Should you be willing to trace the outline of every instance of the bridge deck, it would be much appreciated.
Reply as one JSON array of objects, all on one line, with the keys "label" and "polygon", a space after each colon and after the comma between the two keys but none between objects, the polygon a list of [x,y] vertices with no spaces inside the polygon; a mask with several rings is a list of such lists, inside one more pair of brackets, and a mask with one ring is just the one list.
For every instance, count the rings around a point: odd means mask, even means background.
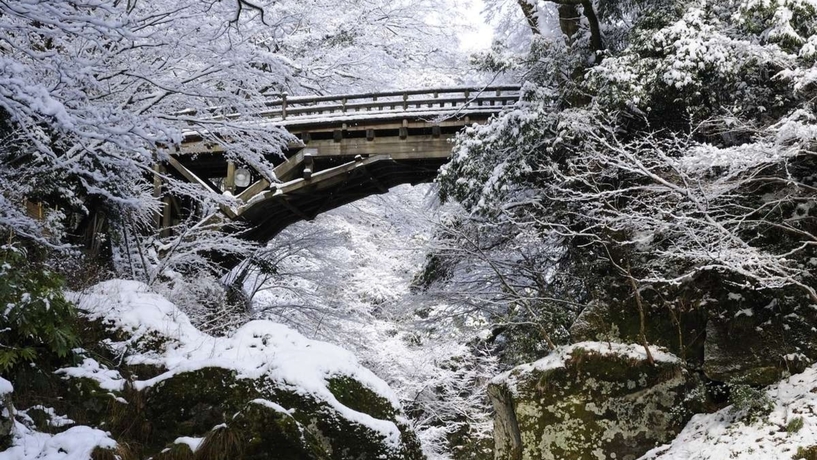
[{"label": "bridge deck", "polygon": [[[221,211],[230,219],[244,221],[252,226],[246,237],[264,242],[292,223],[313,218],[318,214],[371,194],[387,192],[389,188],[400,184],[432,181],[451,153],[450,139],[466,125],[482,122],[518,101],[519,87],[502,86],[486,88],[451,88],[350,95],[288,98],[285,94],[264,103],[257,113],[267,120],[251,122],[255,128],[260,123],[284,127],[299,139],[288,147],[285,158],[269,158],[274,165],[274,181],[267,180],[255,171],[250,171],[255,180],[246,188],[234,189],[236,165],[224,158],[225,146],[211,133],[189,132],[169,160],[174,174],[218,192],[217,182],[223,182],[236,193],[242,205]],[[230,113],[217,115],[214,108],[209,119],[239,119],[241,115]],[[196,112],[188,111],[182,115],[199,116]]]}]

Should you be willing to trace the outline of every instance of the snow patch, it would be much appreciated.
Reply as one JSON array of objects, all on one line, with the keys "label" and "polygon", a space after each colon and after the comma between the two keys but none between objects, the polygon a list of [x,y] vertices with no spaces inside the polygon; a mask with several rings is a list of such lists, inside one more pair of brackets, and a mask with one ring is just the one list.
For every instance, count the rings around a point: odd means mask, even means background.
[{"label": "snow patch", "polygon": [[13,385],[7,380],[1,377],[0,378],[0,396],[4,396],[13,393]]},{"label": "snow patch", "polygon": [[204,437],[190,437],[184,436],[186,437],[180,437],[173,441],[174,444],[186,444],[194,454],[204,441]]},{"label": "snow patch", "polygon": [[77,426],[55,435],[37,432],[20,423],[15,423],[12,446],[4,452],[0,452],[0,460],[87,460],[93,450],[97,447],[112,449],[116,447],[116,442],[108,436],[106,432],[86,426]]},{"label": "snow patch", "polygon": [[766,393],[774,403],[774,409],[769,415],[749,425],[740,418],[741,413],[730,406],[712,414],[696,414],[675,440],[670,444],[656,448],[644,455],[640,460],[717,460],[724,459],[747,460],[792,460],[800,447],[806,448],[817,444],[817,366],[812,366],[802,373],[769,387]]},{"label": "snow patch", "polygon": [[62,368],[54,372],[57,374],[62,374],[68,377],[75,378],[87,378],[96,381],[99,385],[101,389],[111,391],[121,391],[124,387],[125,380],[117,370],[110,369],[91,358],[86,357],[79,366]]},{"label": "snow patch", "polygon": [[[545,371],[565,367],[567,361],[577,349],[593,352],[603,356],[613,356],[646,361],[647,357],[645,349],[642,345],[601,342],[581,342],[571,345],[558,347],[545,357],[535,362],[521,365],[494,377],[490,383],[505,386],[513,393],[517,393],[517,383],[521,377],[535,371]],[[650,352],[653,358],[657,362],[675,363],[679,362],[679,358],[654,346],[650,346]]]}]

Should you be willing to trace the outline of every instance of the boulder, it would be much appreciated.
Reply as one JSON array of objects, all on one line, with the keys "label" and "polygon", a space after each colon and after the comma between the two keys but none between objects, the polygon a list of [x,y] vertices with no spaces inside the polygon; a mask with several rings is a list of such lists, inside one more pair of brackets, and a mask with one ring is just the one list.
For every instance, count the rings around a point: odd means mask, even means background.
[{"label": "boulder", "polygon": [[0,449],[6,449],[11,445],[12,437],[12,432],[14,425],[13,417],[14,411],[14,407],[12,401],[13,388],[10,382],[0,377]]},{"label": "boulder", "polygon": [[791,374],[801,372],[817,359],[817,331],[813,326],[817,321],[817,313],[812,306],[799,304],[793,301],[794,297],[766,295],[760,292],[729,293],[729,309],[711,317],[707,324],[704,352],[703,370],[707,378],[721,382],[762,386],[774,383]]},{"label": "boulder", "polygon": [[[419,446],[409,428],[396,420],[397,413],[389,402],[349,377],[331,380],[329,385],[338,400],[343,402],[348,412],[319,399],[266,378],[254,379],[241,378],[233,371],[217,367],[209,367],[193,371],[178,373],[144,389],[144,417],[150,424],[149,441],[156,452],[179,437],[205,438],[200,449],[236,449],[217,453],[212,458],[222,454],[230,458],[291,460],[302,459],[420,459]],[[378,428],[390,425],[401,429],[399,443],[394,443]],[[234,446],[224,442],[216,442],[216,438],[234,440]]]},{"label": "boulder", "polygon": [[495,409],[495,460],[603,460],[607,459],[634,460],[656,445],[671,440],[683,425],[685,415],[679,409],[692,382],[678,358],[655,348],[650,349],[656,362],[649,364],[643,346],[611,343],[584,342],[559,348],[543,359],[536,362],[519,366],[493,379],[489,387],[489,394]]}]

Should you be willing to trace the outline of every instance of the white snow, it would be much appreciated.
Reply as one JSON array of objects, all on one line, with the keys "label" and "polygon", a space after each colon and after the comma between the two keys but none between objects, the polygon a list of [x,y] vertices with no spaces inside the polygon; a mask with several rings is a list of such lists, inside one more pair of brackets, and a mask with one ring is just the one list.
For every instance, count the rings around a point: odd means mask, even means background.
[{"label": "white snow", "polygon": [[76,426],[56,435],[52,435],[31,430],[21,423],[15,423],[13,443],[11,447],[5,451],[0,453],[0,460],[88,460],[92,451],[97,447],[110,448],[116,448],[116,442],[110,438],[106,432],[85,426]]},{"label": "white snow", "polygon": [[189,446],[190,450],[194,453],[197,451],[201,444],[204,440],[204,438],[194,437],[188,437],[180,437],[174,440],[174,444],[185,444]]},{"label": "white snow", "polygon": [[13,392],[13,385],[7,380],[1,377],[0,378],[0,396],[4,396]]},{"label": "white snow", "polygon": [[110,369],[91,358],[86,357],[79,366],[63,368],[54,373],[63,374],[68,377],[77,378],[87,378],[96,381],[102,389],[110,391],[122,391],[125,381],[118,371]]},{"label": "white snow", "polygon": [[62,427],[74,424],[75,421],[63,415],[57,414],[53,408],[40,405],[34,405],[25,410],[18,411],[17,414],[25,414],[28,418],[28,412],[32,410],[39,410],[49,416],[48,425],[52,427]]},{"label": "white snow", "polygon": [[[792,460],[800,447],[806,448],[817,445],[817,366],[812,366],[802,373],[769,387],[766,393],[775,404],[772,413],[751,424],[741,421],[741,413],[730,406],[712,414],[701,414],[694,416],[677,438],[672,443],[653,449],[640,460],[717,460],[725,459],[744,460]],[[798,418],[802,420],[802,427],[795,431],[790,424]]]},{"label": "white snow", "polygon": [[284,414],[290,415],[294,413],[296,409],[286,409],[282,406],[276,403],[263,399],[259,398],[251,401],[251,403],[258,404]]},{"label": "white snow", "polygon": [[[401,440],[399,430],[393,422],[377,419],[367,414],[350,409],[339,402],[327,387],[327,380],[333,377],[349,376],[390,402],[396,410],[400,402],[385,382],[360,365],[350,352],[332,344],[308,339],[299,333],[283,325],[261,320],[249,322],[227,337],[215,337],[201,332],[192,325],[188,317],[174,305],[142,283],[132,281],[114,280],[101,283],[77,298],[79,307],[89,318],[101,320],[121,330],[129,331],[133,338],[125,342],[108,344],[122,353],[127,349],[131,354],[125,359],[128,364],[152,364],[166,367],[168,371],[152,379],[134,382],[135,388],[140,390],[149,387],[180,373],[193,371],[208,367],[218,367],[235,371],[239,378],[255,379],[265,376],[300,394],[310,395],[326,402],[346,418],[370,428],[383,435],[390,445],[397,446]],[[112,387],[117,380],[87,361],[78,368],[68,368],[59,372],[104,380]],[[138,349],[140,340],[158,343],[164,341],[159,350]]]},{"label": "white snow", "polygon": [[[565,367],[567,361],[576,350],[591,351],[603,356],[616,356],[640,360],[647,360],[646,351],[642,345],[605,342],[581,342],[570,345],[558,347],[545,357],[532,363],[522,364],[493,378],[491,383],[498,384],[504,384],[512,392],[517,393],[517,383],[521,377],[535,371],[543,371]],[[674,363],[680,361],[677,357],[654,346],[650,346],[651,355],[656,362]]]}]

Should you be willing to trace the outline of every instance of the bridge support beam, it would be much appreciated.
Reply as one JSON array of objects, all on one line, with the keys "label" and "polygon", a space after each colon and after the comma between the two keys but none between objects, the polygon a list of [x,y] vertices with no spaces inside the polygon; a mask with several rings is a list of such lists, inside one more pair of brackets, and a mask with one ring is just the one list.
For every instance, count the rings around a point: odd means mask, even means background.
[{"label": "bridge support beam", "polygon": [[227,171],[225,179],[224,186],[225,190],[231,193],[235,193],[235,182],[236,166],[234,161],[230,160],[227,163]]}]

